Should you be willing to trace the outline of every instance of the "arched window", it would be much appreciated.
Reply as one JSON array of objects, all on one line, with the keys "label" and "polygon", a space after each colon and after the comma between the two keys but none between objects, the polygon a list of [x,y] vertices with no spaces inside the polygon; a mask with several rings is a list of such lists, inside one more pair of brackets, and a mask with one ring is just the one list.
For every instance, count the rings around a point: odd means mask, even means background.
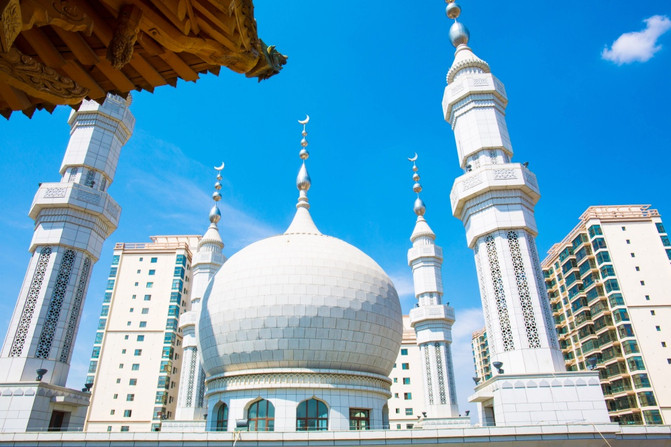
[{"label": "arched window", "polygon": [[216,420],[215,431],[227,431],[228,421],[228,408],[225,403],[221,403],[216,412]]},{"label": "arched window", "polygon": [[248,410],[248,415],[249,431],[274,431],[274,406],[270,401],[263,399],[253,403]]},{"label": "arched window", "polygon": [[326,404],[323,402],[313,398],[302,402],[297,406],[296,425],[296,431],[317,430],[328,430],[328,410]]}]

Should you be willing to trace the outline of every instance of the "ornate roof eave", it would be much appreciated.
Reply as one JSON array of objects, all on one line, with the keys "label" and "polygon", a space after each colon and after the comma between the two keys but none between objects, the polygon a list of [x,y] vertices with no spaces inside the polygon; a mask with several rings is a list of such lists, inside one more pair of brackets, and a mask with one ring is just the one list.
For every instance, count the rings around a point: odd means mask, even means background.
[{"label": "ornate roof eave", "polygon": [[260,81],[279,73],[287,59],[272,46],[268,46],[258,37],[252,0],[7,0],[0,2],[0,15],[3,25],[0,29],[0,114],[8,118],[13,111],[21,111],[29,117],[37,110],[45,109],[51,112],[58,105],[78,106],[85,98],[102,103],[109,91],[125,98],[132,89],[153,91],[155,87],[169,84],[175,86],[178,79],[195,82],[203,72],[218,74],[222,66]]}]

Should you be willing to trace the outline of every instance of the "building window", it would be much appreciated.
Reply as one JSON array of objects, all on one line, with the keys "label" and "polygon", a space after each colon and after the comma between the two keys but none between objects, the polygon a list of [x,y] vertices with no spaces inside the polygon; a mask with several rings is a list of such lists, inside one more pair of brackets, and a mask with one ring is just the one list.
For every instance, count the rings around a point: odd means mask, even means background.
[{"label": "building window", "polygon": [[396,427],[399,431],[401,428],[401,424],[397,424]]},{"label": "building window", "polygon": [[149,310],[149,308],[142,308],[141,313],[144,315],[148,314]]},{"label": "building window", "polygon": [[640,271],[640,267],[639,266],[635,266],[635,270],[638,271]]},{"label": "building window", "polygon": [[134,354],[134,356],[141,356],[142,354],[142,349],[135,349]]},{"label": "building window", "polygon": [[119,378],[118,379],[117,377],[116,382],[118,385],[121,381],[121,379]]},{"label": "building window", "polygon": [[408,355],[408,351],[407,348],[402,348],[401,351],[401,355],[406,356],[404,355]]},{"label": "building window", "polygon": [[120,431],[123,432],[129,432],[129,426],[121,426]]},{"label": "building window", "polygon": [[650,310],[650,314],[654,316],[655,314],[655,310]]},{"label": "building window", "polygon": [[147,326],[147,322],[145,321],[140,321],[139,326],[141,328],[145,328]]},{"label": "building window", "polygon": [[135,282],[134,285],[135,286],[137,287],[139,284],[139,282]]},{"label": "building window", "polygon": [[116,393],[114,394],[113,395],[113,399],[117,399],[118,398],[118,394]]},{"label": "building window", "polygon": [[404,393],[404,400],[411,400],[412,398],[412,393],[408,392],[406,393]]},{"label": "building window", "polygon": [[396,378],[393,378],[393,383],[398,383],[398,378],[394,377]]},{"label": "building window", "polygon": [[107,432],[111,432],[112,430],[112,426],[107,426]]},{"label": "building window", "polygon": [[113,409],[111,410],[110,411],[110,415],[114,415],[115,414],[115,410]]},{"label": "building window", "polygon": [[643,287],[645,285],[645,281],[641,280],[640,283]]},{"label": "building window", "polygon": [[125,364],[121,363],[119,365],[119,369],[123,369],[124,365]]},{"label": "building window", "polygon": [[630,255],[633,259],[635,257],[635,253],[630,253]]},{"label": "building window", "polygon": [[395,411],[396,414],[400,414],[400,408],[396,408]]},{"label": "building window", "polygon": [[154,269],[150,269],[148,272],[149,277],[150,276],[154,276],[155,275],[155,271]]},{"label": "building window", "polygon": [[365,430],[370,429],[370,410],[366,409],[360,409],[350,408],[350,430]]},{"label": "building window", "polygon": [[129,401],[134,401],[134,394],[127,394],[127,396],[126,400]]},{"label": "building window", "polygon": [[413,429],[414,425],[415,424],[406,424],[406,429]]},{"label": "building window", "polygon": [[216,414],[215,431],[227,431],[228,419],[228,408],[225,403],[221,403],[217,409]]},{"label": "building window", "polygon": [[624,226],[621,227],[622,231],[626,231],[626,227]]},{"label": "building window", "polygon": [[138,295],[134,294],[132,295],[132,299],[136,299],[136,296]]},{"label": "building window", "polygon": [[124,336],[124,340],[128,340],[129,339],[129,335],[127,334],[125,335]]},{"label": "building window", "polygon": [[149,301],[151,300],[151,296],[150,294],[146,294],[145,296],[144,294],[144,299],[145,301]]},{"label": "building window", "polygon": [[146,288],[152,288],[153,286],[153,282],[147,282],[146,284]]},{"label": "building window", "polygon": [[141,365],[138,364],[132,364],[132,371],[136,371],[139,370],[139,366]]},{"label": "building window", "polygon": [[661,342],[661,346],[664,347],[666,347],[666,342]]},{"label": "building window", "polygon": [[274,431],[274,406],[270,401],[263,399],[253,403],[250,407],[247,414],[248,414],[249,431]]},{"label": "building window", "polygon": [[656,330],[657,331],[661,331],[661,327],[659,326],[655,326]]},{"label": "building window", "polygon": [[413,415],[413,408],[406,408],[405,411],[405,415],[409,416]]},{"label": "building window", "polygon": [[399,393],[394,393],[394,398],[399,398]]},{"label": "building window", "polygon": [[142,273],[141,272],[141,270],[139,269],[135,272],[138,274]]},{"label": "building window", "polygon": [[409,363],[402,363],[402,369],[405,370],[409,370]]},{"label": "building window", "polygon": [[137,341],[140,342],[144,341],[145,336],[143,335],[137,335]]},{"label": "building window", "polygon": [[626,244],[630,244],[631,243],[629,239],[627,239],[626,242]]},{"label": "building window", "polygon": [[326,404],[323,402],[313,398],[302,402],[298,405],[296,415],[296,431],[328,430],[328,410]]},{"label": "building window", "polygon": [[136,378],[133,378],[129,379],[129,385],[131,386],[135,386],[137,384],[137,380]]},{"label": "building window", "polygon": [[403,378],[403,384],[408,385],[411,383],[409,377],[405,377],[407,378]]},{"label": "building window", "polygon": [[645,299],[648,300],[650,300],[650,296],[649,295],[645,295]]},{"label": "building window", "polygon": [[157,263],[157,257],[152,257],[150,261],[152,263]]}]

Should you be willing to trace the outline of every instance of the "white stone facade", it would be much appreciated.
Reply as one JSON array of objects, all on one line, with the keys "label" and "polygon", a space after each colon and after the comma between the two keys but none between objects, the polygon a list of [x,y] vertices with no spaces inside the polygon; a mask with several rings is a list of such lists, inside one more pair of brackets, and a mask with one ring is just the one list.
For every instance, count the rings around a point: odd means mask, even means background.
[{"label": "white stone facade", "polygon": [[[29,249],[32,255],[0,355],[0,390],[4,389],[3,383],[31,383],[34,388],[37,369],[47,370],[41,379],[43,383],[62,388],[66,383],[74,344],[93,266],[98,259],[105,239],[116,229],[121,209],[106,191],[112,183],[121,149],[130,137],[134,126],[134,118],[128,109],[131,100],[109,95],[102,105],[87,100],[70,115],[71,137],[60,169],[61,181],[41,184],[35,196],[29,214],[35,221],[35,230]],[[73,409],[65,419],[59,417],[58,426],[65,428],[68,423],[76,424],[80,409]],[[32,428],[36,427],[33,416],[26,413]],[[38,407],[39,398],[33,400]]]},{"label": "white stone facade", "polygon": [[[457,47],[453,64],[448,73],[443,103],[444,116],[454,130],[460,164],[465,173],[455,180],[451,193],[452,213],[464,223],[468,246],[474,250],[492,364],[502,362],[494,371],[494,377],[476,387],[476,393],[468,400],[478,402],[481,423],[485,425],[507,425],[560,423],[581,420],[588,422],[605,422],[609,421],[599,385],[594,373],[584,373],[581,379],[560,381],[563,395],[585,396],[589,404],[587,409],[582,402],[561,399],[553,393],[533,393],[548,409],[541,411],[528,398],[526,390],[532,382],[554,387],[553,377],[566,373],[554,328],[534,239],[537,232],[533,208],[540,196],[536,179],[526,166],[511,162],[512,149],[505,120],[506,94],[502,83],[491,74],[488,65],[476,56],[463,42]],[[511,388],[503,388],[502,383],[512,383]]]}]

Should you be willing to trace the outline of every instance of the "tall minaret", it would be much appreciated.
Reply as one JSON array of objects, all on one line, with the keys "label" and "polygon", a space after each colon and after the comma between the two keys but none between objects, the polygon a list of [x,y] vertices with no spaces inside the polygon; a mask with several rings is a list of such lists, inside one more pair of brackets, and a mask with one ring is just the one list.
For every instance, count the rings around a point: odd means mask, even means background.
[{"label": "tall minaret", "polygon": [[[505,119],[505,109],[508,102],[503,84],[491,74],[489,65],[474,54],[468,46],[469,34],[465,26],[456,20],[461,8],[452,0],[448,0],[447,16],[455,21],[448,33],[456,49],[454,60],[448,72],[443,101],[444,117],[454,130],[460,165],[465,173],[455,180],[451,193],[452,212],[465,226],[468,246],[474,250],[490,352],[496,376],[475,388],[478,393],[470,398],[486,408],[481,414],[481,423],[507,425],[532,422],[608,421],[597,373],[567,373],[558,344],[535,243],[537,231],[533,208],[540,196],[535,175],[523,164],[510,162],[513,154]],[[562,404],[553,405],[556,398],[549,390],[559,374],[566,375],[564,389],[556,391],[566,400],[570,393],[576,393],[575,382],[589,383],[580,391],[581,400],[594,402],[593,412],[568,409]],[[546,387],[540,402],[547,402],[549,411],[513,410],[502,411],[501,404],[524,404],[540,387]],[[502,385],[494,383],[507,376],[516,380],[513,391],[500,394]],[[528,387],[526,398],[523,390]]]},{"label": "tall minaret", "polygon": [[0,388],[9,383],[35,382],[37,375],[41,383],[62,387],[66,384],[73,348],[93,265],[98,260],[104,241],[117,227],[121,208],[106,191],[113,180],[122,147],[131,136],[135,119],[129,110],[130,100],[109,94],[102,105],[92,101],[85,101],[78,110],[70,114],[71,135],[60,170],[61,181],[53,183],[41,183],[33,201],[29,214],[35,221],[35,231],[29,249],[32,255],[0,355]]},{"label": "tall minaret", "polygon": [[412,269],[415,294],[419,304],[409,312],[411,325],[415,330],[422,361],[422,368],[424,383],[425,411],[426,415],[422,422],[423,428],[436,428],[443,425],[453,426],[457,424],[468,425],[469,418],[459,418],[451,348],[451,329],[455,320],[454,309],[447,304],[442,303],[443,290],[442,283],[442,249],[435,244],[435,235],[424,218],[426,207],[419,195],[422,189],[416,163],[417,155],[409,160],[413,162],[413,190],[418,194],[413,207],[417,218],[410,240],[414,246],[408,251],[408,263]]},{"label": "tall minaret", "polygon": [[194,257],[191,303],[191,309],[181,315],[179,324],[183,337],[183,356],[175,420],[180,421],[201,421],[207,412],[207,407],[204,402],[205,384],[205,374],[201,364],[201,357],[197,347],[196,324],[200,317],[201,301],[211,280],[226,260],[222,252],[224,245],[218,230],[217,224],[221,218],[221,213],[216,203],[221,200],[221,172],[224,167],[224,163],[216,169],[217,175],[212,197],[215,202],[209,214],[210,225],[199,243],[197,252]]}]

